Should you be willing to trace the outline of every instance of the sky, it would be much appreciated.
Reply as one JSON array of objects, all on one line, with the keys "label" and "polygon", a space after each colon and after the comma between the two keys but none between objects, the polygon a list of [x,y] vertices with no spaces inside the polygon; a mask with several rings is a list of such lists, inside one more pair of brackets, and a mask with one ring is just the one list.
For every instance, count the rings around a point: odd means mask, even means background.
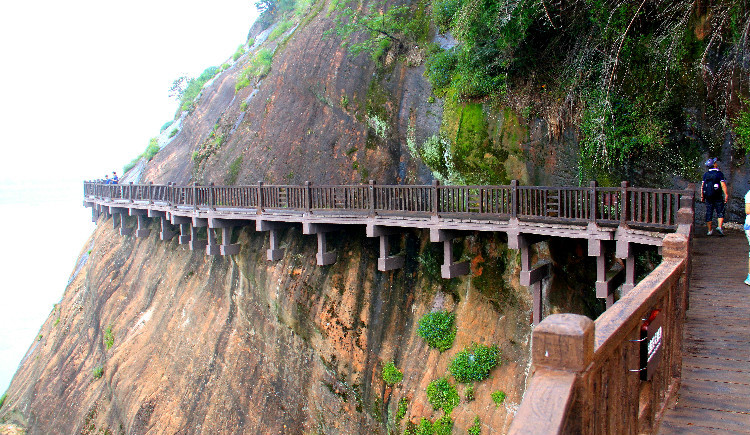
[{"label": "sky", "polygon": [[82,181],[121,171],[123,166],[141,153],[162,125],[173,118],[178,104],[167,96],[173,80],[183,75],[197,77],[206,67],[222,65],[245,40],[257,13],[253,0],[177,1],[172,0],[116,2],[73,0],[64,2],[46,0],[30,2],[5,2],[0,8],[0,224],[5,235],[0,257],[0,395],[6,389],[17,366],[39,332],[39,328],[61,298],[77,258],[93,228],[89,210],[82,207]]}]

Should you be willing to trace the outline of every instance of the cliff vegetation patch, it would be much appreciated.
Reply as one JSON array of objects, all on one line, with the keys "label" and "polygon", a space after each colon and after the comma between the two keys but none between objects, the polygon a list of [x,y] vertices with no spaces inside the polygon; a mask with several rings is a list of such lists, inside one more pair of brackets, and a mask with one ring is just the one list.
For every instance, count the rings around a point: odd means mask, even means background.
[{"label": "cliff vegetation patch", "polygon": [[431,347],[435,348],[442,352],[452,347],[456,334],[457,329],[455,325],[455,315],[446,311],[436,311],[424,315],[419,321],[417,332],[427,343]]},{"label": "cliff vegetation patch", "polygon": [[500,358],[499,349],[496,345],[488,346],[475,343],[461,351],[455,356],[450,365],[448,370],[458,382],[465,383],[482,381],[488,377],[491,370],[500,364]]}]

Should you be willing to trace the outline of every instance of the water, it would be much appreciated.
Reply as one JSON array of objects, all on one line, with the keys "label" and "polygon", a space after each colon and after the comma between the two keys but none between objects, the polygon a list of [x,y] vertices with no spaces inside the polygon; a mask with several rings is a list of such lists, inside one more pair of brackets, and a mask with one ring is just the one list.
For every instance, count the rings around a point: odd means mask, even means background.
[{"label": "water", "polygon": [[62,296],[78,255],[94,228],[90,210],[82,206],[82,180],[56,180],[52,182],[0,183],[0,226],[3,230],[2,245],[0,249],[0,355],[0,394],[6,390],[21,360],[38,335],[41,326]]}]

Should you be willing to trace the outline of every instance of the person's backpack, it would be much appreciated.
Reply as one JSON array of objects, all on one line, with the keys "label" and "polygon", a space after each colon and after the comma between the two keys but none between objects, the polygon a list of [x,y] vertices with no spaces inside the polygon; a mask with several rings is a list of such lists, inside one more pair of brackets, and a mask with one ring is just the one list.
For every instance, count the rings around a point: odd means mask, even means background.
[{"label": "person's backpack", "polygon": [[702,190],[703,188],[703,198],[707,200],[710,199],[714,199],[718,198],[721,194],[722,190],[720,184],[720,180],[717,180],[718,177],[715,174],[711,173],[703,183]]}]

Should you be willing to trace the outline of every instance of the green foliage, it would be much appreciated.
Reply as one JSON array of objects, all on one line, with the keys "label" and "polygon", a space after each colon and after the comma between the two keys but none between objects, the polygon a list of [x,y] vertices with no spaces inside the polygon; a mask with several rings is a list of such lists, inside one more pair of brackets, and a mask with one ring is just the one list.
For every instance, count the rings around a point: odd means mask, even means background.
[{"label": "green foliage", "polygon": [[459,404],[460,399],[455,386],[449,382],[447,378],[439,378],[429,384],[426,390],[428,401],[436,411],[442,409],[443,409],[446,414],[450,414],[455,407]]},{"label": "green foliage", "polygon": [[396,420],[399,421],[405,416],[408,408],[408,399],[405,397],[403,397],[399,400],[396,415]]},{"label": "green foliage", "polygon": [[212,79],[219,71],[219,67],[212,66],[205,69],[199,77],[194,79],[186,77],[181,77],[175,80],[170,91],[170,95],[174,96],[180,100],[180,110],[185,111],[190,111],[194,109],[196,99],[200,93],[205,83]]},{"label": "green foliage", "polygon": [[93,378],[95,379],[99,379],[103,376],[104,370],[102,365],[95,367],[92,372]]},{"label": "green foliage", "polygon": [[114,343],[114,335],[112,329],[112,325],[110,325],[105,329],[104,334],[104,343],[107,350],[111,349]]},{"label": "green foliage", "polygon": [[434,435],[434,428],[432,422],[427,419],[423,417],[420,422],[415,429],[414,435]]},{"label": "green foliage", "polygon": [[433,426],[434,432],[435,435],[451,435],[453,428],[454,423],[450,416],[447,413],[437,420],[435,422]]},{"label": "green foliage", "polygon": [[435,244],[427,244],[417,258],[417,259],[423,270],[426,277],[433,281],[439,282],[442,280],[441,267],[442,258],[440,249],[435,246]]},{"label": "green foliage", "polygon": [[441,33],[445,33],[451,28],[454,18],[464,2],[461,0],[437,0],[432,2],[432,17],[438,29]]},{"label": "green foliage", "polygon": [[7,393],[4,393],[0,398],[0,409],[2,409],[2,407],[7,397]]},{"label": "green foliage", "polygon": [[427,59],[425,73],[433,89],[434,94],[441,95],[445,93],[447,88],[451,85],[456,68],[458,64],[458,58],[459,50],[455,48],[447,50],[443,50],[439,48],[433,48],[433,54]]},{"label": "green foliage", "polygon": [[163,132],[172,125],[174,121],[173,120],[169,120],[171,121],[168,121],[162,125],[159,131],[160,131],[161,134]]},{"label": "green foliage", "polygon": [[273,58],[273,52],[269,49],[260,49],[253,57],[240,75],[236,84],[235,89],[237,91],[249,85],[253,79],[261,79],[267,75],[270,71]]},{"label": "green foliage", "polygon": [[390,385],[395,384],[399,382],[403,379],[403,374],[395,365],[392,361],[388,361],[383,367],[382,372],[382,377],[385,382]]},{"label": "green foliage", "polygon": [[465,392],[464,396],[466,401],[470,402],[475,400],[475,388],[473,384],[469,384],[466,389]]},{"label": "green foliage", "polygon": [[291,20],[287,20],[281,22],[277,24],[273,31],[272,30],[267,39],[269,42],[275,40],[284,33],[288,30],[294,26],[294,22],[290,21]]},{"label": "green foliage", "polygon": [[226,185],[235,185],[236,181],[243,162],[243,157],[239,156],[232,162],[229,168],[227,175],[224,180]]},{"label": "green foliage", "polygon": [[430,346],[437,349],[442,352],[448,349],[452,346],[456,334],[455,315],[446,311],[435,311],[424,315],[419,321],[417,332],[427,343]]},{"label": "green foliage", "polygon": [[140,159],[140,156],[127,163],[123,168],[123,173],[126,173],[136,166]]},{"label": "green foliage", "polygon": [[168,138],[171,138],[178,134],[179,130],[175,128],[176,129],[171,130],[168,136]]},{"label": "green foliage", "polygon": [[240,104],[240,110],[242,111],[246,111],[248,106],[248,102],[246,101],[242,101]]},{"label": "green foliage", "polygon": [[240,44],[232,57],[233,61],[237,61],[245,52],[245,46],[244,44]]},{"label": "green foliage", "polygon": [[496,406],[500,406],[504,401],[506,397],[506,393],[502,391],[496,391],[491,394],[492,399]]},{"label": "green foliage", "polygon": [[458,382],[465,383],[485,380],[489,375],[490,371],[500,363],[499,349],[496,345],[488,346],[475,343],[456,354],[448,369]]},{"label": "green foliage", "polygon": [[745,151],[745,153],[750,153],[750,102],[746,99],[741,99],[745,106],[744,110],[742,110],[733,118],[734,126],[734,131],[736,139],[736,145]]},{"label": "green foliage", "polygon": [[142,155],[143,159],[144,158],[148,161],[152,160],[155,155],[159,152],[158,138],[155,137],[150,139],[149,144]]},{"label": "green foliage", "polygon": [[477,416],[476,415],[473,424],[468,429],[468,434],[471,435],[480,435],[481,433],[481,421],[479,417]]}]

